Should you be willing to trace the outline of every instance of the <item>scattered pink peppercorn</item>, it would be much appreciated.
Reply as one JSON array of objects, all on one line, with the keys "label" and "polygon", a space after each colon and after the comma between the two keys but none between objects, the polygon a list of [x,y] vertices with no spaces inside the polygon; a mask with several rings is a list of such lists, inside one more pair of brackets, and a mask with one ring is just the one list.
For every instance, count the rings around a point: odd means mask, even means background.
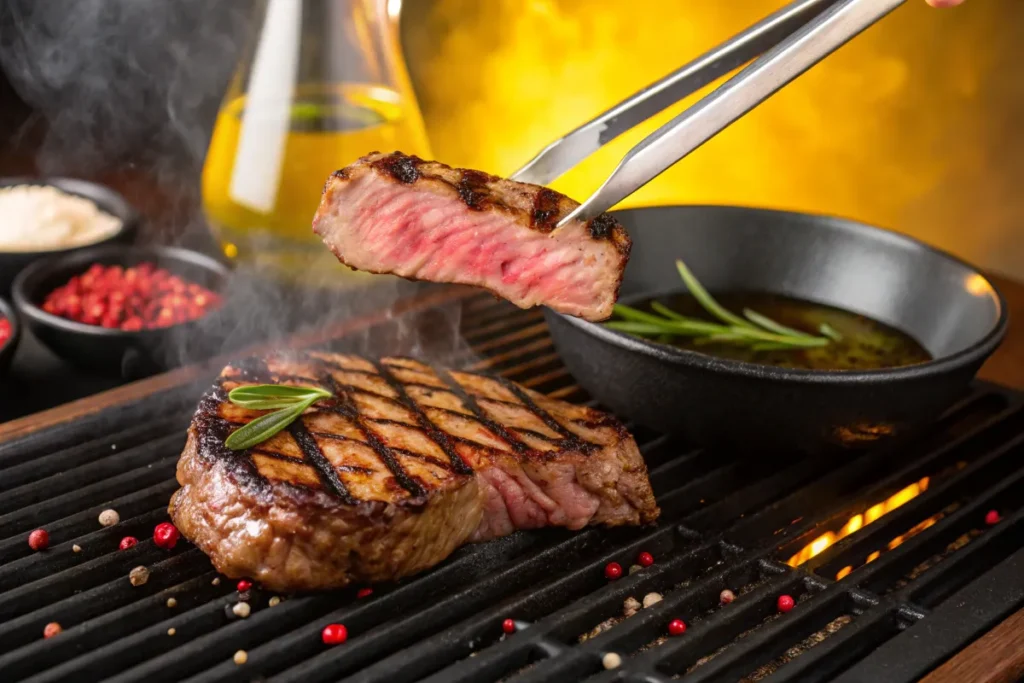
[{"label": "scattered pink peppercorn", "polygon": [[340,624],[329,624],[322,629],[322,640],[325,645],[337,645],[346,642],[348,634],[345,626]]},{"label": "scattered pink peppercorn", "polygon": [[637,560],[637,564],[643,567],[648,567],[654,564],[654,557],[650,553],[645,551],[638,554]]},{"label": "scattered pink peppercorn", "polygon": [[126,550],[135,546],[138,542],[136,538],[132,536],[127,536],[122,538],[119,544],[119,550]]},{"label": "scattered pink peppercorn", "polygon": [[778,612],[787,613],[792,610],[795,605],[794,599],[788,595],[780,595],[777,601]]},{"label": "scattered pink peppercorn", "polygon": [[675,636],[682,635],[686,630],[686,624],[680,619],[674,619],[668,623],[668,631],[670,635]]},{"label": "scattered pink peppercorn", "polygon": [[727,605],[735,600],[735,595],[732,591],[728,589],[724,589],[720,594],[720,603],[723,605]]},{"label": "scattered pink peppercorn", "polygon": [[357,598],[364,598],[370,596],[373,592],[372,588],[365,587],[358,590],[357,594]]},{"label": "scattered pink peppercorn", "polygon": [[28,543],[32,550],[37,551],[45,550],[49,544],[49,533],[43,529],[36,529],[29,534],[28,539]]},{"label": "scattered pink peppercorn", "polygon": [[44,627],[43,634],[44,638],[50,638],[62,632],[62,628],[60,624],[56,622],[50,622]]},{"label": "scattered pink peppercorn", "polygon": [[251,589],[252,585],[252,582],[246,579],[240,579],[237,584],[237,588],[238,592],[245,592]]},{"label": "scattered pink peppercorn", "polygon": [[503,632],[507,634],[511,634],[516,631],[516,627],[515,623],[513,619],[505,619],[502,624],[502,628]]},{"label": "scattered pink peppercorn", "polygon": [[993,526],[1001,521],[1001,517],[998,511],[993,509],[987,512],[985,516],[985,524],[989,526]]},{"label": "scattered pink peppercorn", "polygon": [[610,562],[605,566],[604,573],[605,577],[610,580],[615,580],[621,577],[623,572],[621,565],[616,562]]},{"label": "scattered pink peppercorn", "polygon": [[153,536],[155,544],[159,547],[166,549],[173,549],[180,538],[180,533],[174,525],[168,522],[164,522],[157,525],[154,530]]}]

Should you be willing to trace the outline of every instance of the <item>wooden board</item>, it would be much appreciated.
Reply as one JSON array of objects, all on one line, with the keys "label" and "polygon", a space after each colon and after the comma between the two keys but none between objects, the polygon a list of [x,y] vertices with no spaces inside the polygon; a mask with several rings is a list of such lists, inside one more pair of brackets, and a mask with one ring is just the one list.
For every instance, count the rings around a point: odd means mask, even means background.
[{"label": "wooden board", "polygon": [[923,679],[920,683],[1013,683],[1024,677],[1024,608],[1011,616]]}]

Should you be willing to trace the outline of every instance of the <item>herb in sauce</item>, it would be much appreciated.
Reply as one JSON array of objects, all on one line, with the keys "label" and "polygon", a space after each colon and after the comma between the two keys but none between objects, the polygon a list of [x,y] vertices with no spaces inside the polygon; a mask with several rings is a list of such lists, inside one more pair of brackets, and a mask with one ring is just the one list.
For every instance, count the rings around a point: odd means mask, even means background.
[{"label": "herb in sauce", "polygon": [[[720,304],[731,310],[752,309],[785,326],[810,333],[818,329],[823,323],[839,333],[839,338],[826,345],[815,347],[759,350],[750,345],[708,342],[699,337],[674,337],[657,340],[677,347],[723,358],[787,368],[822,370],[869,370],[904,366],[930,361],[932,357],[923,346],[907,334],[875,320],[843,310],[798,299],[761,292],[724,292],[716,295]],[[653,299],[637,305],[638,310],[651,311],[654,303],[686,316],[707,319],[707,314],[693,295],[683,294]]]},{"label": "herb in sauce", "polygon": [[[604,324],[609,328],[683,348],[728,359],[789,368],[828,370],[863,370],[895,367],[928,361],[932,358],[921,345],[908,335],[874,320],[839,309],[778,295],[752,292],[725,293],[716,300],[700,283],[681,260],[675,264],[689,293],[662,299],[649,299],[639,307],[616,304],[614,313],[621,318]],[[742,311],[742,316],[735,314],[734,310]]]}]

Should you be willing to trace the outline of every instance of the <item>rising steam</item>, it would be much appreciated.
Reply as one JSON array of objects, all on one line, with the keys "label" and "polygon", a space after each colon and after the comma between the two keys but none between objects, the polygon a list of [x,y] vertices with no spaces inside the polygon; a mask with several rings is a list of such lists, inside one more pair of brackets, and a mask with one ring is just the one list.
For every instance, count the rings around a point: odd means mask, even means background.
[{"label": "rising steam", "polygon": [[[158,192],[172,199],[160,212],[162,223],[144,227],[142,240],[215,250],[201,211],[200,172],[219,105],[257,15],[257,2],[194,0],[147,2],[136,0],[7,0],[0,9],[0,64],[19,95],[46,125],[36,161],[41,175],[69,175],[101,180],[128,168],[156,183]],[[284,292],[268,283],[259,273],[240,268],[228,289],[229,311],[203,322],[216,348],[198,337],[183,339],[175,352],[182,364],[219,351],[233,351],[265,338],[280,338],[304,325],[319,325],[369,311],[390,310],[397,298],[418,286],[383,278],[370,294],[352,295],[322,282],[300,281],[297,289]],[[421,322],[401,322],[389,338],[367,335],[351,342],[350,350],[373,354],[399,352],[439,356],[463,347],[458,310],[446,310],[425,326]],[[127,198],[136,203],[153,202],[151,187]]]}]

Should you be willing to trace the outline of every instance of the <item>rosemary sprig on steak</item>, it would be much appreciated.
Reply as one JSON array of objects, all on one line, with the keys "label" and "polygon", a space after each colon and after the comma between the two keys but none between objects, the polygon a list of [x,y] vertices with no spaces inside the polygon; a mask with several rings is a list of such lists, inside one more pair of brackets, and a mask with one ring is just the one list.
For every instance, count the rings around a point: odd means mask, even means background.
[{"label": "rosemary sprig on steak", "polygon": [[652,313],[621,304],[615,304],[614,313],[623,320],[604,323],[609,328],[639,336],[659,338],[681,336],[694,338],[695,343],[715,343],[749,345],[753,351],[768,351],[822,347],[841,339],[841,334],[825,322],[819,326],[819,337],[781,324],[750,309],[743,309],[743,316],[736,315],[720,305],[702,285],[682,261],[676,260],[677,269],[688,290],[709,315],[721,322],[711,322],[683,315],[658,302],[651,303]]},{"label": "rosemary sprig on steak", "polygon": [[244,450],[265,441],[284,429],[296,419],[317,400],[331,397],[332,393],[317,387],[266,384],[238,387],[229,392],[228,399],[236,406],[254,410],[277,410],[257,418],[230,434],[224,443],[230,450]]}]

